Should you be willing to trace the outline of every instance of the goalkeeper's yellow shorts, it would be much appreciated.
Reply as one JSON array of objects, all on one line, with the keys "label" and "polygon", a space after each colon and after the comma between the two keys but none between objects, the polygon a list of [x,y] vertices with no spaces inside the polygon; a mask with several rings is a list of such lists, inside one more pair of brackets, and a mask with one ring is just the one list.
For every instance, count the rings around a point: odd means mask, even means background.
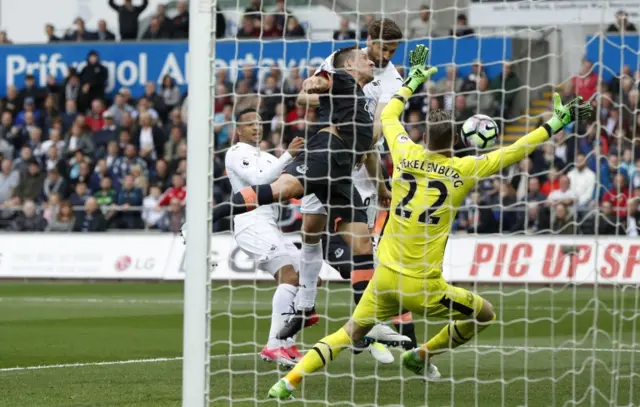
[{"label": "goalkeeper's yellow shorts", "polygon": [[474,318],[481,310],[483,302],[482,297],[465,289],[448,284],[442,277],[433,279],[421,279],[401,274],[379,264],[373,277],[369,283],[359,303],[355,308],[352,318],[358,325],[369,326],[379,322],[390,322],[393,317],[401,314],[406,310],[411,311],[415,317],[420,315],[446,319],[461,320]]}]

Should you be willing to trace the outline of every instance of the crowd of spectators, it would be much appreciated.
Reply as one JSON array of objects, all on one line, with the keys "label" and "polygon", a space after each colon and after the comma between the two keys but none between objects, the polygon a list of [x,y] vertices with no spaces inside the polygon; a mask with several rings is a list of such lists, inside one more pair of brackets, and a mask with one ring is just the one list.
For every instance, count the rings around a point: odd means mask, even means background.
[{"label": "crowd of spectators", "polygon": [[[638,236],[640,229],[640,117],[638,85],[640,81],[640,71],[633,72],[630,66],[624,66],[621,72],[609,81],[599,82],[592,62],[585,59],[578,74],[564,84],[561,93],[564,102],[579,96],[591,101],[597,113],[594,119],[568,127],[532,153],[530,157],[513,167],[505,170],[501,176],[480,182],[477,192],[469,197],[468,208],[462,209],[456,227],[461,230],[483,233],[509,232],[618,235]],[[546,114],[540,121],[547,119]]]},{"label": "crowd of spectators", "polygon": [[184,219],[187,128],[182,110],[183,95],[171,77],[167,75],[159,87],[151,81],[146,84],[143,97],[134,100],[128,88],[120,88],[112,98],[105,94],[108,70],[101,64],[98,53],[92,52],[87,56],[87,65],[79,72],[72,69],[61,84],[50,76],[46,87],[40,88],[32,75],[27,76],[23,87],[8,86],[7,95],[0,100],[1,115],[0,121],[0,228],[22,231],[103,231],[109,229],[133,229],[152,228],[176,232]]},{"label": "crowd of spectators", "polygon": [[[72,69],[61,83],[50,77],[45,87],[37,87],[34,76],[27,76],[22,87],[9,86],[7,94],[0,102],[0,228],[22,231],[102,231],[110,229],[159,229],[176,233],[185,218],[187,135],[186,115],[188,99],[169,75],[158,85],[149,81],[142,96],[134,99],[126,87],[111,95],[106,95],[107,71],[94,51],[87,56],[87,66],[79,73]],[[579,73],[561,88],[564,101],[579,95],[597,105],[598,115],[592,121],[579,123],[560,132],[517,165],[507,168],[498,176],[480,181],[456,219],[454,229],[461,233],[639,234],[640,228],[640,126],[639,93],[640,73],[627,66],[608,83],[600,83],[590,61],[585,60]],[[214,160],[214,201],[221,202],[229,198],[230,186],[224,175],[224,153],[233,142],[233,112],[257,106],[264,121],[265,136],[259,147],[280,156],[294,137],[312,135],[319,127],[317,112],[294,104],[305,77],[313,72],[315,67],[289,67],[285,72],[275,65],[269,68],[245,65],[234,79],[224,68],[216,71],[216,97],[213,104],[216,153]],[[475,61],[469,74],[460,77],[456,65],[444,67],[447,75],[435,82],[428,82],[408,101],[403,119],[412,140],[422,143],[428,111],[441,108],[449,110],[458,124],[477,112],[501,119],[511,119],[521,113],[513,108],[521,82],[508,61],[503,64],[501,75],[489,79],[481,61]],[[238,36],[248,38],[286,35],[297,30],[302,37],[305,31],[279,0],[273,13],[264,13],[258,0],[247,7]],[[182,38],[188,34],[188,10],[179,2],[177,18],[167,19],[161,6],[152,20],[146,38]],[[133,38],[139,14],[147,2],[134,7],[130,0],[119,6],[110,1],[119,14],[119,37]],[[436,35],[441,32],[426,6],[410,25],[411,36]],[[339,40],[366,36],[366,29],[354,32],[346,19],[333,37]],[[462,14],[449,35],[473,35]],[[77,21],[77,29],[67,40],[87,39],[82,19]],[[104,23],[93,40],[112,38]],[[289,213],[298,213],[296,202],[286,208]],[[624,17],[617,24],[631,30]],[[216,229],[228,228],[228,222],[221,222]],[[384,164],[391,166],[387,155]]]},{"label": "crowd of spectators", "polygon": [[[517,233],[628,234],[634,236],[640,231],[640,214],[637,209],[640,193],[640,113],[638,109],[640,72],[632,73],[629,66],[609,83],[599,85],[591,63],[585,60],[581,71],[563,86],[562,95],[565,102],[579,94],[598,106],[599,117],[568,128],[534,151],[529,158],[505,170],[498,176],[480,181],[455,220],[454,231],[461,233]],[[313,134],[319,126],[316,112],[296,105],[295,97],[301,88],[304,72],[295,67],[284,73],[274,66],[260,78],[253,67],[244,67],[235,85],[228,82],[225,71],[218,71],[216,129],[216,143],[220,150],[218,161],[220,167],[225,150],[232,142],[230,122],[234,104],[237,109],[260,103],[266,137],[259,146],[279,156],[294,137]],[[468,75],[460,77],[455,66],[447,67],[445,77],[436,82],[429,82],[408,101],[403,120],[411,138],[418,143],[423,142],[426,116],[431,109],[443,108],[451,111],[458,125],[473,114],[480,113],[503,119],[514,118],[514,100],[521,83],[509,62],[504,63],[502,73],[490,81],[481,62],[477,61]],[[228,190],[223,176],[217,190],[219,199],[224,199]],[[386,164],[391,169],[389,157],[385,156]],[[547,119],[546,115],[538,119],[542,121]]]}]

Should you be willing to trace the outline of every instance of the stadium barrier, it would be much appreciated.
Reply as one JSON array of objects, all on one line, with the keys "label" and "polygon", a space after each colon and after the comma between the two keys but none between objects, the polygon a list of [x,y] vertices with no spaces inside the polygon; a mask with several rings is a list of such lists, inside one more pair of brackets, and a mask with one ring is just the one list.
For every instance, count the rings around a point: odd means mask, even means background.
[{"label": "stadium barrier", "polygon": [[[523,236],[501,237],[453,236],[449,239],[445,256],[444,277],[451,282],[517,283],[640,284],[640,241],[634,238],[618,237],[529,237]],[[185,246],[179,236],[168,234],[126,234],[116,233],[94,234],[56,234],[0,233],[0,278],[103,279],[183,280],[186,267],[184,263]],[[212,236],[212,262],[217,264],[211,275],[213,280],[271,280],[270,274],[255,269],[255,265],[235,244],[230,234]],[[325,265],[321,275],[325,281],[342,280],[335,270]],[[293,241],[299,241],[299,235],[292,234],[287,237]]]}]

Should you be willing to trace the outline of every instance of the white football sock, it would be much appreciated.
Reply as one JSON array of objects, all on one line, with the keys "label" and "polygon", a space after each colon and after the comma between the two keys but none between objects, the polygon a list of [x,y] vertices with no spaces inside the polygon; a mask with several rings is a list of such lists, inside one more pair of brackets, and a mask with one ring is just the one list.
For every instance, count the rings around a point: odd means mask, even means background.
[{"label": "white football sock", "polygon": [[322,241],[315,244],[302,244],[299,278],[300,287],[298,292],[297,301],[297,309],[302,311],[311,310],[314,306],[317,293],[317,279],[323,266],[322,245]]},{"label": "white football sock", "polygon": [[283,328],[293,309],[293,304],[298,288],[290,284],[279,284],[273,296],[272,303],[272,312],[268,343],[266,348],[273,349],[284,346],[284,342],[275,338],[278,332]]}]

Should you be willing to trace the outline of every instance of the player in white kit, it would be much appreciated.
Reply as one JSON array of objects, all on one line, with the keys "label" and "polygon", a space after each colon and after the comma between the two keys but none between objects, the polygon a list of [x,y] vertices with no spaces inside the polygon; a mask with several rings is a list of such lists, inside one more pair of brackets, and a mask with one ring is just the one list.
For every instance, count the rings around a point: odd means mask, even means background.
[{"label": "player in white kit", "polygon": [[[279,204],[273,204],[260,207],[253,211],[234,216],[234,237],[239,247],[254,260],[257,267],[273,275],[277,285],[272,302],[272,313],[268,341],[260,354],[263,360],[277,363],[284,366],[293,366],[301,356],[295,344],[294,338],[283,340],[276,339],[276,335],[284,325],[293,307],[293,302],[298,289],[298,269],[300,260],[299,251],[292,243],[286,240],[277,224],[279,213]],[[288,151],[279,158],[259,149],[259,144],[262,139],[263,131],[260,115],[253,108],[237,113],[235,133],[239,141],[226,153],[225,164],[228,178],[235,193],[248,186],[273,182],[281,173],[283,169],[304,146],[304,139],[296,138],[290,143]]]},{"label": "player in white kit", "polygon": [[[374,63],[374,80],[362,88],[366,98],[366,109],[374,120],[374,141],[380,138],[379,118],[382,110],[403,84],[403,80],[391,60],[403,35],[396,23],[388,19],[383,19],[372,23],[368,31],[367,47],[363,49],[367,55]],[[354,168],[352,176],[355,187],[365,204],[364,208],[354,208],[355,211],[365,211],[369,230],[373,229],[377,212],[379,200],[384,201],[390,197],[390,193],[386,187],[377,147],[372,145],[372,150],[365,161]],[[360,256],[352,256],[348,246],[339,235],[333,235],[328,246],[327,261],[340,271],[343,278],[350,278],[354,292],[354,301],[358,302],[373,273],[361,273],[352,269],[352,265]],[[368,336],[369,340],[396,346],[412,347],[416,344],[413,323],[405,331],[410,335],[407,336],[396,332],[387,325],[378,325],[372,329]],[[314,195],[303,197],[301,212],[305,214],[327,214],[326,210]],[[370,349],[374,357],[383,363],[390,363],[394,360],[390,352],[383,347],[374,345]],[[313,107],[319,104],[318,95],[307,94],[303,92],[298,97],[297,104]],[[334,72],[333,53],[325,61],[317,71]],[[334,219],[330,213],[329,232],[333,234],[340,219]],[[313,260],[307,258],[302,263],[301,273],[305,273],[304,264]],[[373,252],[370,256],[373,261]],[[303,257],[305,251],[303,246]]]}]

